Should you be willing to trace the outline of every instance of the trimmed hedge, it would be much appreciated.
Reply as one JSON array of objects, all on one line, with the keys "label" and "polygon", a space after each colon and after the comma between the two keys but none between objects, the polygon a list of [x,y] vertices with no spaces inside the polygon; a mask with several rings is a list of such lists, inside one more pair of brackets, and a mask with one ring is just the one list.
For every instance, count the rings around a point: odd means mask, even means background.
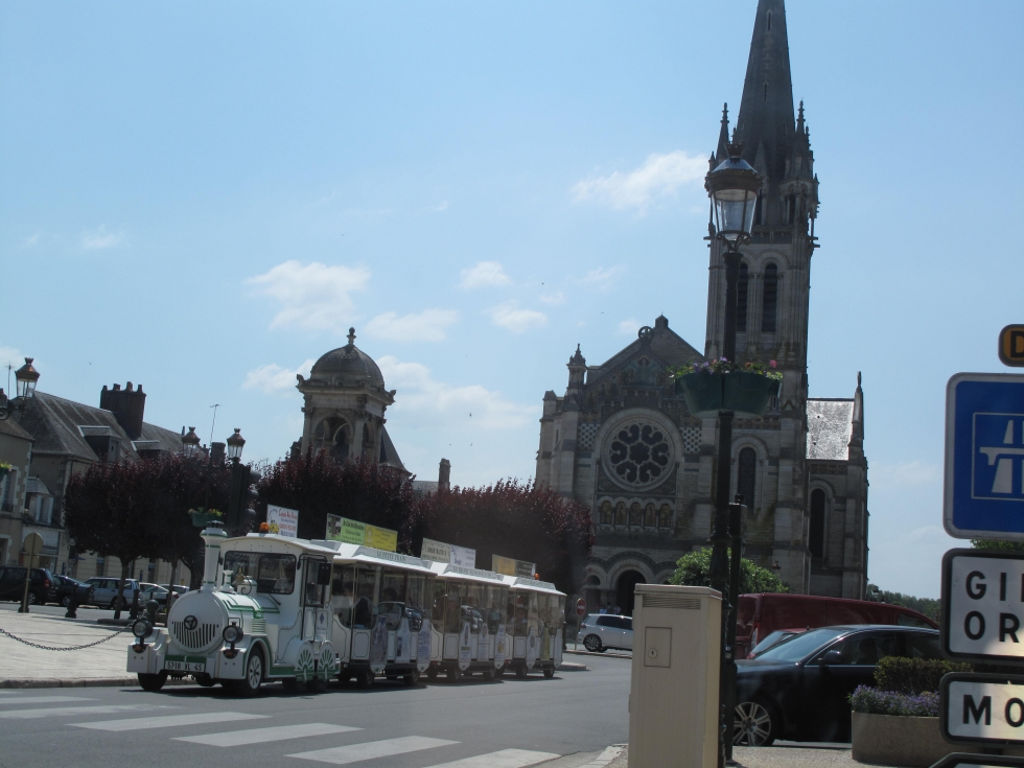
[{"label": "trimmed hedge", "polygon": [[879,661],[874,673],[875,687],[885,691],[890,691],[908,694],[915,694],[927,691],[939,691],[942,676],[949,672],[971,671],[969,664],[941,659],[915,659],[900,657],[885,657]]}]

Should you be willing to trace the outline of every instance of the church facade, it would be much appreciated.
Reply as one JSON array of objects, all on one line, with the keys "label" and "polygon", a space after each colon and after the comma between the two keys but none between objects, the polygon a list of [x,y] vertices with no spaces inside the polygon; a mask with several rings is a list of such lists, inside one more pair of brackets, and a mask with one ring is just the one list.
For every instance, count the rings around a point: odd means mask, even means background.
[{"label": "church facade", "polygon": [[[742,247],[736,320],[738,361],[775,362],[783,375],[779,394],[764,417],[734,419],[730,471],[730,497],[741,495],[746,508],[743,518],[744,557],[773,570],[793,592],[863,598],[867,584],[867,465],[863,448],[863,395],[859,373],[851,397],[808,398],[807,353],[811,257],[818,246],[813,227],[818,211],[818,185],[802,103],[794,114],[784,0],[759,0],[739,113],[732,137],[763,180],[750,242]],[[717,419],[692,416],[676,391],[670,370],[696,361],[721,357],[725,322],[725,268],[722,249],[709,226],[709,271],[706,336],[702,353],[673,331],[663,315],[639,330],[636,340],[599,365],[588,365],[579,346],[568,361],[568,382],[562,396],[550,390],[544,396],[536,480],[591,507],[596,541],[586,568],[584,594],[592,611],[610,604],[630,612],[635,583],[665,583],[682,554],[708,544],[715,503]],[[728,156],[729,114],[723,109],[717,147],[710,159],[709,171]]]}]

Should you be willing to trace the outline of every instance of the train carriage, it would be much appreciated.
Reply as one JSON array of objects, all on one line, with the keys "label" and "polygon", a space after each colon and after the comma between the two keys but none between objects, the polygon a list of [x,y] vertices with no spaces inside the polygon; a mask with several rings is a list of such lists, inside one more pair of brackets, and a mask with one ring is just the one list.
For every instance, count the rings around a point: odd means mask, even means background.
[{"label": "train carriage", "polygon": [[506,666],[520,678],[525,678],[531,670],[539,670],[548,678],[553,677],[555,670],[562,661],[564,627],[565,593],[560,591],[551,583],[524,577],[517,577],[505,575],[504,580],[509,588],[508,598],[509,632],[511,639],[511,652]]},{"label": "train carriage", "polygon": [[447,563],[432,562],[431,567],[434,575],[431,619],[442,632],[442,645],[439,661],[432,662],[428,674],[432,680],[443,671],[449,681],[478,672],[487,679],[494,679],[504,666],[508,648],[508,640],[506,632],[508,587],[502,577],[494,572]]},{"label": "train carriage", "polygon": [[331,541],[313,542],[333,550],[331,587],[332,641],[338,652],[338,677],[342,680],[355,679],[359,687],[368,687],[377,676],[403,680],[408,685],[415,685],[433,660],[440,660],[440,633],[432,626],[427,610],[431,594],[430,585],[434,577],[428,562],[416,557],[360,545]]}]

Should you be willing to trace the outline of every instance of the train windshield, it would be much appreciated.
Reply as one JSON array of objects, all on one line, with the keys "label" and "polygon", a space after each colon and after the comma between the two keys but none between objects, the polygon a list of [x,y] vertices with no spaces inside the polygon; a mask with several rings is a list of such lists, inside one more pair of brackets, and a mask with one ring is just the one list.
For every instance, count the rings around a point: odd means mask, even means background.
[{"label": "train windshield", "polygon": [[256,583],[256,592],[270,594],[292,594],[295,586],[296,560],[294,555],[271,553],[261,553],[232,551],[225,554],[223,564],[225,575],[236,586],[251,580]]}]

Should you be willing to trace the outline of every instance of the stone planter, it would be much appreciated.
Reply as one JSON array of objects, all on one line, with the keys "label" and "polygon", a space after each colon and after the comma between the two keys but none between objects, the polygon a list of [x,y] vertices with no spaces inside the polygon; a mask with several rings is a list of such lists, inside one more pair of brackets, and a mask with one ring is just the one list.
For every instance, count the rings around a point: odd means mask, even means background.
[{"label": "stone planter", "polygon": [[946,741],[942,735],[939,717],[900,716],[852,712],[852,758],[858,762],[907,768],[924,767],[930,766],[947,754],[963,750]]},{"label": "stone planter", "polygon": [[691,373],[675,379],[677,393],[683,396],[691,413],[700,417],[712,416],[723,410],[733,411],[737,416],[758,417],[763,415],[779,388],[779,381],[756,373],[740,372],[725,373]]}]

